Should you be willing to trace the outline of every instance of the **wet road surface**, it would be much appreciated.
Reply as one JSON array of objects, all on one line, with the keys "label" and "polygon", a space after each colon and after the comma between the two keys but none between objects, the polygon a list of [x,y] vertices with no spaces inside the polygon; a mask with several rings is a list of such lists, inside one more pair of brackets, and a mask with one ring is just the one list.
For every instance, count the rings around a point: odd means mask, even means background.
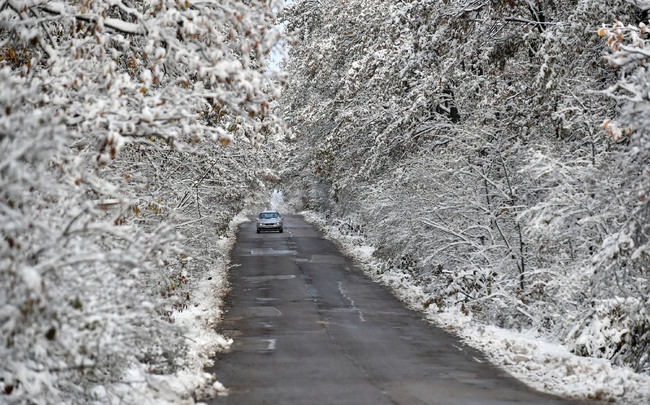
[{"label": "wet road surface", "polygon": [[227,313],[219,331],[234,340],[231,352],[218,355],[211,371],[228,390],[227,394],[211,400],[210,404],[340,404],[397,405],[433,404],[437,405],[582,404],[535,392],[488,363],[480,353],[464,345],[455,337],[425,321],[421,314],[407,309],[383,287],[372,282],[351,262],[341,255],[333,243],[323,239],[315,229],[297,216],[285,216],[285,233],[256,233],[254,221],[241,226],[233,253],[230,280],[232,290],[226,304]]}]

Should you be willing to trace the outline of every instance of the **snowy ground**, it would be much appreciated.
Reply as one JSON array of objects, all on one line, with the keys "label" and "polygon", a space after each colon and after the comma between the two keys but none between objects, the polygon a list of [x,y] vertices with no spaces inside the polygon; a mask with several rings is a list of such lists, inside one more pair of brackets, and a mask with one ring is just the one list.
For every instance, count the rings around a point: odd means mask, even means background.
[{"label": "snowy ground", "polygon": [[329,239],[336,241],[345,254],[355,259],[370,277],[390,287],[396,296],[416,310],[424,313],[431,322],[459,336],[468,344],[482,351],[492,363],[504,369],[518,379],[540,391],[578,399],[595,399],[603,402],[624,405],[643,405],[650,404],[650,376],[638,374],[627,368],[614,366],[604,359],[588,358],[576,356],[560,343],[546,341],[536,336],[479,324],[458,310],[451,309],[440,313],[434,308],[425,309],[425,296],[417,286],[411,285],[403,273],[389,271],[378,275],[381,264],[372,255],[374,248],[365,245],[359,238],[342,234],[336,227],[326,226],[323,219],[311,212],[302,212],[306,219],[319,227]]},{"label": "snowy ground", "polygon": [[[218,240],[215,247],[225,259],[209,270],[208,283],[198,283],[193,298],[194,304],[182,312],[175,314],[175,323],[185,326],[188,345],[186,360],[188,366],[172,375],[159,376],[150,374],[138,368],[132,368],[123,377],[123,385],[110,388],[119,390],[120,403],[146,405],[192,405],[203,399],[213,398],[224,390],[223,386],[204,370],[210,366],[217,352],[227,350],[232,341],[217,333],[216,328],[220,319],[223,305],[223,299],[227,291],[227,254],[234,244],[238,225],[249,220],[243,213],[230,221],[228,235]],[[104,403],[107,395],[100,389],[95,394],[99,403]]]}]

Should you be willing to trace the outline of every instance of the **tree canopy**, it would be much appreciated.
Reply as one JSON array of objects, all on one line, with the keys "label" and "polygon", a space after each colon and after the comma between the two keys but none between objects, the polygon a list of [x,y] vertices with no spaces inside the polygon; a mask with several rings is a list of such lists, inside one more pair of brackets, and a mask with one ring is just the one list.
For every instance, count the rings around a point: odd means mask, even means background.
[{"label": "tree canopy", "polygon": [[213,245],[234,215],[269,191],[268,153],[254,150],[265,137],[283,129],[270,109],[285,78],[270,68],[270,53],[283,36],[276,27],[276,17],[283,7],[282,0],[212,1],[124,0],[97,1],[0,0],[0,220],[3,235],[0,241],[0,383],[7,403],[85,403],[100,399],[107,402],[126,401],[124,372],[132,367],[151,374],[169,374],[184,366],[186,338],[174,322],[174,313],[196,302],[192,286],[205,281],[217,258]]}]

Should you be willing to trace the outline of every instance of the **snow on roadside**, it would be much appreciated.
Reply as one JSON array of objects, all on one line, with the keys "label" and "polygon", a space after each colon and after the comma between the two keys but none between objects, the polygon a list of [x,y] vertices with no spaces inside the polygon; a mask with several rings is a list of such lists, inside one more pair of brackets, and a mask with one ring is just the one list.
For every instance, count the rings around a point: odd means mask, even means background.
[{"label": "snow on roadside", "polygon": [[481,324],[454,308],[439,312],[436,307],[423,305],[427,298],[420,288],[414,284],[409,276],[397,271],[380,272],[381,262],[372,256],[374,248],[366,245],[360,237],[342,234],[336,226],[327,226],[325,220],[316,213],[305,211],[300,213],[308,221],[319,227],[329,239],[334,240],[345,254],[354,259],[370,278],[391,288],[394,294],[414,310],[424,313],[431,322],[458,336],[471,346],[482,351],[491,362],[505,370],[516,378],[539,391],[571,398],[596,400],[623,405],[633,405],[650,404],[650,376],[636,373],[628,368],[615,366],[605,359],[575,356],[567,347],[558,342],[549,342],[538,336]]},{"label": "snow on roadside", "polygon": [[[199,401],[212,398],[225,389],[218,381],[214,381],[214,376],[204,371],[206,367],[210,367],[217,352],[227,350],[233,342],[215,331],[221,316],[223,305],[222,301],[227,289],[227,279],[228,253],[234,244],[238,226],[249,220],[244,213],[240,213],[229,224],[229,229],[226,236],[219,239],[214,248],[219,254],[214,254],[220,258],[206,274],[207,281],[196,283],[191,306],[181,312],[173,314],[175,323],[181,325],[185,331],[188,346],[185,360],[187,365],[173,375],[152,375],[141,369],[134,367],[127,371],[124,376],[123,392],[120,392],[121,403],[128,403],[146,405],[194,405],[196,396]],[[105,397],[102,387],[97,387],[95,396],[100,404]]]}]

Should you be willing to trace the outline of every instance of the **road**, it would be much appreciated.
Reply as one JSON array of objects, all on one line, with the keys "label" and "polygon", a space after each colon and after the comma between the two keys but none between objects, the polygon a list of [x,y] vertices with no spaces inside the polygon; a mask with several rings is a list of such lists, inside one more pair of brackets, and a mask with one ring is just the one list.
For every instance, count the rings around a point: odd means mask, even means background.
[{"label": "road", "polygon": [[443,330],[428,323],[421,314],[407,309],[383,287],[369,280],[352,262],[341,255],[334,244],[326,240],[310,225],[297,216],[285,216],[285,233],[256,233],[254,221],[241,226],[232,255],[231,288],[220,332],[234,340],[231,351],[219,355],[211,371],[229,391],[209,403],[250,405],[265,404],[326,404],[459,405],[534,404],[554,405],[578,403],[535,392],[488,363],[482,355]]}]

